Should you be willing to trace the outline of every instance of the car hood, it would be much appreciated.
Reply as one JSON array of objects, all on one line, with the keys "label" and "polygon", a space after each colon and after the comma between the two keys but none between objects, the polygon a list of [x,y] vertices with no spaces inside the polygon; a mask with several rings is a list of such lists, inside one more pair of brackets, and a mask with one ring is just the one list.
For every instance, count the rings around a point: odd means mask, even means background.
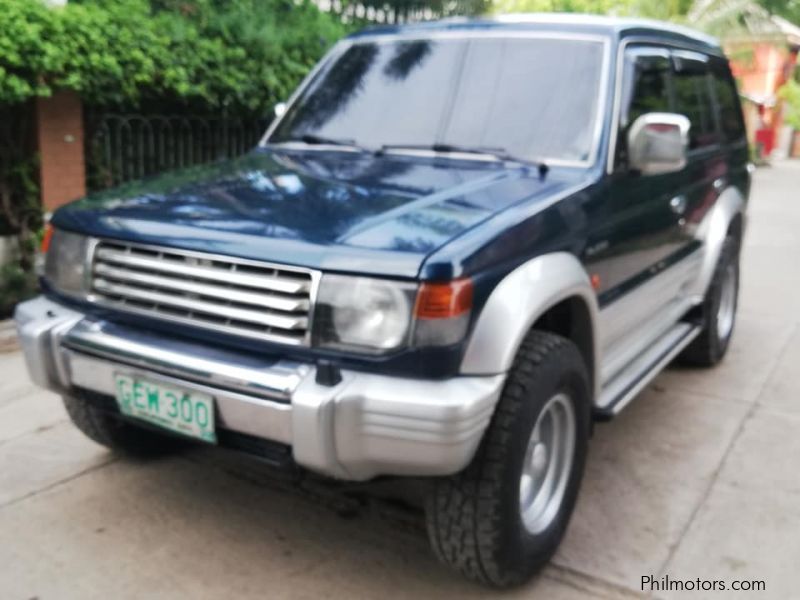
[{"label": "car hood", "polygon": [[52,221],[55,226],[98,237],[202,251],[328,270],[416,278],[426,257],[462,233],[477,226],[514,203],[543,200],[576,183],[575,174],[553,172],[542,178],[537,170],[499,162],[337,152],[280,150],[260,148],[238,159],[161,175],[90,196],[57,210]]}]

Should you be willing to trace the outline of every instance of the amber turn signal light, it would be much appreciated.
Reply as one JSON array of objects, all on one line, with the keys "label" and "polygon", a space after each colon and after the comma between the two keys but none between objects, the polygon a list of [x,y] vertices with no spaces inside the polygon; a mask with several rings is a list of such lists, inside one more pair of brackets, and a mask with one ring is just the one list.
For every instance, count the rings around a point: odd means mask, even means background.
[{"label": "amber turn signal light", "polygon": [[41,253],[45,254],[48,252],[52,238],[54,230],[51,224],[46,224],[44,230],[43,235],[41,240],[40,247]]},{"label": "amber turn signal light", "polygon": [[473,282],[467,278],[444,283],[430,283],[426,282],[421,285],[418,296],[415,313],[417,318],[424,319],[445,319],[459,316],[471,310],[473,301]]}]

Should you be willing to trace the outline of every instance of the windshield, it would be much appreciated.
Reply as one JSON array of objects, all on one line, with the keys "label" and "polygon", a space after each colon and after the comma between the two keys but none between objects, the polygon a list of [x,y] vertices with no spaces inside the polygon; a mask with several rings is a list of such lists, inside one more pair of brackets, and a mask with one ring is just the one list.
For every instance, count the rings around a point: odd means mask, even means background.
[{"label": "windshield", "polygon": [[445,146],[500,149],[513,156],[530,160],[585,162],[592,157],[605,49],[601,40],[524,37],[491,38],[475,37],[415,40],[375,39],[354,43],[322,69],[301,94],[269,138],[269,143],[280,143],[312,136],[377,149],[384,147],[420,147]]}]

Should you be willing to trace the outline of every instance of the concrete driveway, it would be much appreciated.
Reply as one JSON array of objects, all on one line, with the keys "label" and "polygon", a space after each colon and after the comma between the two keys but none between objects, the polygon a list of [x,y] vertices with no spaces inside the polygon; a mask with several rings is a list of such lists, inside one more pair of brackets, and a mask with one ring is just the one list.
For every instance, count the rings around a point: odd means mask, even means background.
[{"label": "concrete driveway", "polygon": [[[69,423],[57,397],[35,389],[28,381],[19,352],[0,353],[0,597],[5,599],[294,597],[476,597],[488,594],[438,566],[429,550],[419,513],[381,499],[382,487],[331,490],[310,480],[299,486],[247,458],[203,449],[148,464],[119,458],[83,438]],[[785,163],[757,172],[743,257],[742,292],[737,331],[728,357],[720,367],[707,371],[672,368],[657,379],[616,421],[597,427],[581,499],[566,540],[553,565],[536,581],[505,596],[558,600],[591,598],[684,597],[800,598],[800,354],[800,163]],[[649,575],[684,580],[764,580],[766,592],[641,592],[641,577]]]}]

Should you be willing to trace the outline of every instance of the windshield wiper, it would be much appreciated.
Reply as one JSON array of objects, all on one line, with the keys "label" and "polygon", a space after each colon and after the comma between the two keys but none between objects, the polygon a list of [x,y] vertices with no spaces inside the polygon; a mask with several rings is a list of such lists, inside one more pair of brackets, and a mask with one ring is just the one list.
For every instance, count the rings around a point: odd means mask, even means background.
[{"label": "windshield wiper", "polygon": [[310,145],[329,145],[346,147],[356,149],[365,152],[372,152],[372,150],[361,146],[351,139],[343,139],[331,138],[314,134],[310,134],[306,133],[296,138],[290,138],[282,141],[281,143],[301,142]]},{"label": "windshield wiper", "polygon": [[523,158],[517,157],[511,154],[503,148],[476,146],[462,146],[458,145],[437,143],[438,144],[385,144],[375,153],[380,155],[393,150],[427,150],[438,153],[454,153],[479,154],[493,157],[499,160],[519,163],[530,166],[534,166],[538,168],[540,176],[544,177],[550,168],[542,161],[533,161]]}]

